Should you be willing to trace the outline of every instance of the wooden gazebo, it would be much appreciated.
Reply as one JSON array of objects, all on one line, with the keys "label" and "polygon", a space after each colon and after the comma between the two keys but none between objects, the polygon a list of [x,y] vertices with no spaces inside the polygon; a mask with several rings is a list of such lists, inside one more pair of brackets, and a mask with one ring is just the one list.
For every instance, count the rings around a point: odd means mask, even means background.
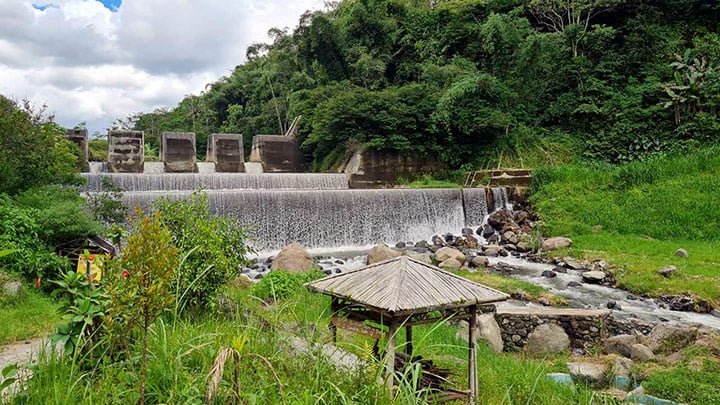
[{"label": "wooden gazebo", "polygon": [[445,321],[466,319],[469,323],[468,391],[445,397],[449,399],[457,399],[461,396],[468,396],[472,403],[477,402],[478,386],[478,373],[475,341],[476,317],[478,305],[502,301],[510,297],[506,294],[406,256],[372,264],[355,271],[326,277],[306,284],[309,290],[332,296],[331,310],[333,314],[331,328],[335,339],[337,326],[379,339],[385,331],[368,325],[367,321],[387,327],[387,348],[386,352],[387,372],[386,382],[389,390],[394,386],[393,371],[395,367],[396,346],[395,337],[400,327],[405,327],[406,339],[405,352],[412,356],[412,326]]}]

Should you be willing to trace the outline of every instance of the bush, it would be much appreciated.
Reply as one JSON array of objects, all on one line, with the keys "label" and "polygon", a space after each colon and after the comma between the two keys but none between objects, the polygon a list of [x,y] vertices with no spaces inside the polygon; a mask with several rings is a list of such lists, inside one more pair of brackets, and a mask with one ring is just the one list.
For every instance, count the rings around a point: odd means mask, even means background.
[{"label": "bush", "polygon": [[246,244],[248,230],[232,219],[215,216],[210,213],[206,194],[195,191],[188,200],[173,200],[165,198],[156,201],[153,205],[154,209],[162,214],[162,224],[169,229],[173,238],[173,242],[180,250],[179,257],[184,258],[180,267],[176,273],[174,283],[181,293],[179,299],[183,302],[181,306],[199,307],[211,304],[225,282],[238,272],[240,267],[248,263],[246,256],[254,250]]},{"label": "bush", "polygon": [[295,295],[303,288],[303,284],[320,278],[325,277],[323,273],[317,270],[313,270],[308,272],[298,273],[291,273],[281,270],[275,270],[270,272],[251,288],[250,294],[264,301],[281,299],[291,297]]}]

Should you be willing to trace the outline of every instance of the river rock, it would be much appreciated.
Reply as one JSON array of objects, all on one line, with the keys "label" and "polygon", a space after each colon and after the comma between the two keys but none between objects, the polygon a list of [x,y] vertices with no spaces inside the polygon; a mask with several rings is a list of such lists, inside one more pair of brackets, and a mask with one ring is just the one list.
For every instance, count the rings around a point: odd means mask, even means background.
[{"label": "river rock", "polygon": [[399,249],[403,249],[407,247],[407,244],[404,242],[397,242],[395,246],[395,247]]},{"label": "river rock", "polygon": [[472,249],[474,250],[478,248],[479,244],[479,242],[477,238],[471,235],[465,235],[464,237],[466,241],[466,244],[467,248]]},{"label": "river rock", "polygon": [[581,287],[582,285],[581,283],[574,281],[572,281],[568,283],[567,286],[569,288]]},{"label": "river rock", "polygon": [[623,335],[618,335],[607,338],[603,342],[605,352],[609,354],[618,354],[625,357],[631,357],[631,350],[633,345],[638,343],[636,336],[627,334],[621,334]]},{"label": "river rock", "polygon": [[456,259],[452,257],[450,257],[443,261],[438,264],[438,267],[447,269],[451,269],[456,270],[461,268],[463,264]]},{"label": "river rock", "polygon": [[593,284],[597,284],[601,283],[606,276],[605,272],[599,271],[589,271],[582,273],[582,279],[587,283]]},{"label": "river rock", "polygon": [[720,310],[714,309],[710,311],[710,315],[714,316],[715,317],[720,318]]},{"label": "river rock", "polygon": [[400,257],[402,253],[391,248],[385,245],[377,245],[368,252],[366,264],[371,264],[395,258]]},{"label": "river rock", "polygon": [[312,256],[301,246],[297,244],[290,244],[281,250],[272,262],[271,266],[271,270],[284,270],[293,273],[303,272],[311,270],[315,265]]},{"label": "river rock", "polygon": [[446,246],[446,244],[443,238],[438,235],[434,235],[431,239],[432,244],[436,246]]},{"label": "river rock", "polygon": [[509,244],[516,245],[519,241],[518,237],[516,233],[512,231],[504,231],[502,235],[501,240]]},{"label": "river rock", "polygon": [[611,370],[612,375],[615,376],[625,377],[629,377],[634,363],[631,359],[624,357],[615,357]]},{"label": "river rock", "polygon": [[405,254],[411,258],[421,262],[424,263],[431,265],[433,264],[431,256],[429,254],[423,253],[409,252]]},{"label": "river rock", "polygon": [[553,251],[561,248],[570,247],[573,243],[571,239],[566,237],[553,237],[543,241],[542,246],[542,250],[547,252],[548,251]]},{"label": "river rock", "polygon": [[557,273],[551,270],[546,270],[541,273],[542,278],[543,277],[549,278],[553,278],[557,277]]},{"label": "river rock", "polygon": [[512,218],[508,211],[504,209],[500,209],[492,212],[489,216],[487,222],[492,228],[499,230],[503,230],[509,228],[512,222]]},{"label": "river rock", "polygon": [[687,251],[683,248],[678,248],[674,253],[675,256],[687,258],[689,256]]},{"label": "river rock", "polygon": [[497,257],[503,249],[501,246],[495,244],[491,244],[483,247],[484,253],[486,256],[493,257]]},{"label": "river rock", "polygon": [[417,248],[425,249],[429,249],[430,247],[430,246],[427,241],[423,240],[416,242],[414,246]]},{"label": "river rock", "polygon": [[678,272],[677,267],[672,265],[668,265],[661,268],[657,271],[660,275],[667,278],[670,277],[674,276]]},{"label": "river rock", "polygon": [[482,227],[477,229],[477,234],[482,236],[482,237],[486,239],[493,235],[495,231],[493,227],[487,224]]},{"label": "river rock", "polygon": [[532,246],[527,242],[523,241],[521,241],[516,244],[517,251],[524,253],[529,252],[532,250]]},{"label": "river rock", "polygon": [[486,239],[486,242],[489,243],[493,244],[501,242],[500,241],[500,237],[498,234],[494,234],[492,235]]},{"label": "river rock", "polygon": [[525,350],[530,354],[553,353],[561,353],[567,351],[570,346],[570,340],[564,329],[559,325],[552,323],[546,323],[538,326],[528,335]]},{"label": "river rock", "polygon": [[489,348],[496,353],[501,353],[503,350],[503,342],[500,329],[495,319],[494,314],[490,313],[485,313],[477,316],[478,339],[485,341]]},{"label": "river rock", "polygon": [[606,366],[600,364],[581,362],[568,362],[566,364],[570,373],[574,380],[593,385],[597,387],[603,385],[606,375]]},{"label": "river rock", "polygon": [[463,236],[468,235],[473,235],[474,231],[470,228],[462,228],[461,233]]},{"label": "river rock", "polygon": [[675,352],[691,345],[696,341],[698,334],[698,330],[697,326],[689,324],[673,323],[662,323],[655,326],[646,338],[647,345],[653,352],[668,353]]},{"label": "river rock", "polygon": [[488,267],[490,264],[489,259],[485,256],[476,256],[472,258],[470,262],[472,266],[479,267]]},{"label": "river rock", "polygon": [[557,273],[565,274],[567,273],[567,269],[565,267],[557,266],[551,270]]},{"label": "river rock", "polygon": [[644,362],[653,361],[655,360],[655,356],[652,350],[643,344],[638,343],[631,346],[630,358],[635,361]]},{"label": "river rock", "polygon": [[465,261],[466,257],[463,253],[456,249],[448,247],[444,247],[435,252],[435,259],[439,262],[445,261],[450,258],[454,258],[454,259],[462,264]]}]

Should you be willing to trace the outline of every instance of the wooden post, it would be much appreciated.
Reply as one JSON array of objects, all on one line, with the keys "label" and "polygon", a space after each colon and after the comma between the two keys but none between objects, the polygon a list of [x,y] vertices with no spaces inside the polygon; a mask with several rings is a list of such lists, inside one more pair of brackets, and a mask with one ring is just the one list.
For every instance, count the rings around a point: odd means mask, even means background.
[{"label": "wooden post", "polygon": [[478,379],[476,343],[477,313],[477,305],[470,306],[469,333],[469,347],[468,370],[468,383],[470,394],[469,403],[476,404],[478,399],[478,387],[479,383]]},{"label": "wooden post", "polygon": [[[330,330],[331,331],[333,344],[337,344],[337,326],[333,324],[332,320],[328,326]],[[338,303],[337,298],[333,297],[332,296],[331,303],[331,316],[335,316],[339,306]]]},{"label": "wooden post", "polygon": [[393,398],[394,375],[395,365],[395,350],[396,336],[398,328],[397,323],[395,319],[391,319],[389,323],[389,327],[386,354],[386,385],[390,398]]},{"label": "wooden post", "polygon": [[405,328],[406,335],[405,352],[411,359],[412,356],[413,347],[412,338],[412,325],[406,325]]}]

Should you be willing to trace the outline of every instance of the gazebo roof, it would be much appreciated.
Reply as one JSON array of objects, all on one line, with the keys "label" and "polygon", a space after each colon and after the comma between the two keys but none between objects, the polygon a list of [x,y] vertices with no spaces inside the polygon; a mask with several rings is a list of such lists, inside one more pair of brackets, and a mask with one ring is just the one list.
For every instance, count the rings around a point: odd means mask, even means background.
[{"label": "gazebo roof", "polygon": [[508,295],[441,269],[406,256],[396,258],[372,264],[355,271],[327,277],[305,284],[310,290],[340,298],[347,301],[354,302],[378,311],[396,315],[423,313],[441,309],[464,307],[477,304],[491,303],[508,299]]}]

